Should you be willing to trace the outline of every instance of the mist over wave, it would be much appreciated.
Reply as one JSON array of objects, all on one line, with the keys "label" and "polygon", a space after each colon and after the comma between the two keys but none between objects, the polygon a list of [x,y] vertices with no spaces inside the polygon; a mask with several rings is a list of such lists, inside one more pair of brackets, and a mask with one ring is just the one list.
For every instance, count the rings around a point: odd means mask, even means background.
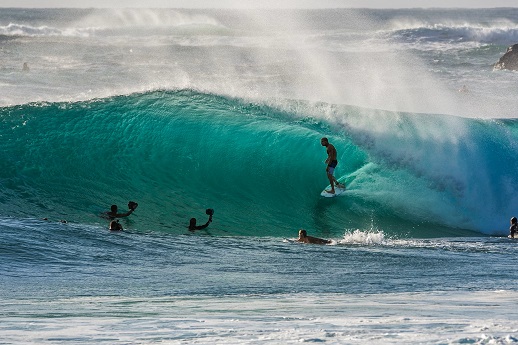
[{"label": "mist over wave", "polygon": [[[237,10],[174,10],[132,9],[110,10],[36,10],[26,11],[11,9],[0,13],[0,36],[5,48],[1,51],[3,79],[0,85],[0,106],[40,101],[61,102],[86,100],[160,89],[191,89],[203,92],[259,101],[266,99],[297,99],[396,111],[445,114],[458,116],[499,118],[515,116],[516,103],[514,78],[503,72],[493,72],[491,67],[516,37],[517,18],[516,11],[493,10],[473,14],[466,20],[464,11],[416,10],[387,11],[369,10],[269,11]],[[24,61],[30,66],[30,74],[20,70]],[[470,91],[467,95],[457,92],[464,84]],[[82,82],[74,82],[79,74]]]}]

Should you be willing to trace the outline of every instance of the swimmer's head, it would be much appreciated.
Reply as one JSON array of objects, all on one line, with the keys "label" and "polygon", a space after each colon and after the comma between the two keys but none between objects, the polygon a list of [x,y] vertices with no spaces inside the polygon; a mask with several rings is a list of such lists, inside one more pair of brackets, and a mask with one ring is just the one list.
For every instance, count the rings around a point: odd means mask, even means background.
[{"label": "swimmer's head", "polygon": [[110,222],[109,226],[109,230],[123,230],[122,226],[119,222],[118,220],[114,220]]},{"label": "swimmer's head", "polygon": [[118,208],[117,205],[111,205],[111,212],[116,213],[117,213]]},{"label": "swimmer's head", "polygon": [[306,230],[300,229],[299,232],[299,237],[307,237],[307,233]]},{"label": "swimmer's head", "polygon": [[196,219],[195,218],[191,218],[190,221],[190,226],[196,226]]},{"label": "swimmer's head", "polygon": [[518,221],[518,219],[516,217],[512,217],[510,221],[512,225],[513,224],[516,224]]}]

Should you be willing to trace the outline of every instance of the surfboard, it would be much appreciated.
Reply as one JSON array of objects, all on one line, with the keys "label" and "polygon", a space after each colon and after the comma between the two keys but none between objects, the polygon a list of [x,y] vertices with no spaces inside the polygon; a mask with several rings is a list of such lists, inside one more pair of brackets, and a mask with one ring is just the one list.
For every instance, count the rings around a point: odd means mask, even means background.
[{"label": "surfboard", "polygon": [[335,187],[335,193],[333,194],[326,192],[332,187],[328,186],[321,192],[321,196],[331,198],[329,197],[334,197],[338,196],[342,194],[346,191],[346,188],[344,187]]}]

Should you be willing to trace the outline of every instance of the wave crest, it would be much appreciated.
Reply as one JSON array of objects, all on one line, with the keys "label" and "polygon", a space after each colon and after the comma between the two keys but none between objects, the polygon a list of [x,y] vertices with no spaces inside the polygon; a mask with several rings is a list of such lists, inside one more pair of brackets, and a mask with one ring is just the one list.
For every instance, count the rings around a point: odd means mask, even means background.
[{"label": "wave crest", "polygon": [[405,20],[392,23],[392,33],[395,37],[399,37],[406,40],[418,40],[421,44],[427,41],[431,43],[448,42],[453,40],[457,43],[464,42],[471,42],[489,44],[501,44],[505,45],[518,40],[518,24],[507,21],[492,25],[488,25],[474,24],[467,22],[433,23]]},{"label": "wave crest", "polygon": [[95,33],[96,29],[92,28],[69,28],[61,29],[56,27],[44,26],[38,26],[38,27],[27,25],[21,24],[11,23],[5,26],[0,26],[0,35],[7,36],[25,36],[29,37],[52,36],[59,36],[82,37],[88,37]]}]

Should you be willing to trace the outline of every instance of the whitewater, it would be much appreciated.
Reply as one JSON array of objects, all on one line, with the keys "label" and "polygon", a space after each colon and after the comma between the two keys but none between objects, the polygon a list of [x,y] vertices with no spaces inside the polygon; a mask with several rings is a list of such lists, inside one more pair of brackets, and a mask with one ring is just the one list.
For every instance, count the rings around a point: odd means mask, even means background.
[{"label": "whitewater", "polygon": [[[518,166],[517,73],[492,69],[504,51],[518,40],[518,9],[285,10],[89,9],[1,9],[0,14],[0,210],[0,343],[5,344],[152,344],[284,344],[310,342],[337,344],[508,344],[518,342],[516,278],[517,242],[507,238],[510,218],[517,215]],[[326,136],[338,150],[337,178],[348,186],[345,195],[330,199],[319,196],[328,183],[325,173],[326,152],[319,139]],[[114,203],[124,212],[129,199],[140,203],[135,213],[120,220],[125,232],[110,232],[104,212]],[[309,235],[331,239],[331,246],[293,244],[299,229],[306,229]],[[204,224],[208,207],[216,210],[209,228],[194,233],[186,230],[191,217]]]}]

